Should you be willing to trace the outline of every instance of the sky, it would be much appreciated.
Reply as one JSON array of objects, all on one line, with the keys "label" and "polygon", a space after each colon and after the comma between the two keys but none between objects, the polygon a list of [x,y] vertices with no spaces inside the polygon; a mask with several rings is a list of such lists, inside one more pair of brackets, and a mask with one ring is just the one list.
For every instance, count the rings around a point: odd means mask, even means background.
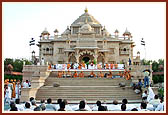
[{"label": "sky", "polygon": [[[136,45],[134,49],[134,56],[136,56],[138,51],[140,51],[141,60],[142,59],[152,60],[165,59],[166,53],[166,2],[140,2],[142,3],[134,2],[100,2],[102,3],[96,2],[92,3],[82,2],[75,3],[63,2],[65,3],[57,2],[25,2],[21,3],[17,2],[3,2],[2,7],[2,46],[3,58],[22,58],[31,59],[31,53],[34,49],[37,57],[39,54],[39,50],[37,46],[29,46],[29,42],[32,38],[36,39],[36,45],[40,39],[39,37],[42,32],[46,27],[52,37],[54,34],[53,30],[58,29],[60,35],[68,26],[69,26],[81,15],[83,14],[86,6],[88,10],[88,13],[92,15],[97,20],[107,29],[110,34],[114,35],[114,31],[117,29],[119,30],[119,34],[122,38],[122,34],[125,32],[126,28],[132,33],[133,38],[132,38]],[[141,45],[141,39],[144,38],[146,44],[145,47]]]}]

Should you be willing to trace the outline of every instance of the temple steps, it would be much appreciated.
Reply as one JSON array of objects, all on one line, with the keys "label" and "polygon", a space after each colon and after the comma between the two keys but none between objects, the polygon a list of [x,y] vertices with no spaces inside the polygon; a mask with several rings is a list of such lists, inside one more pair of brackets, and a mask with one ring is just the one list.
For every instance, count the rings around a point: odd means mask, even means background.
[{"label": "temple steps", "polygon": [[[116,100],[120,101],[124,98],[126,98],[129,100],[141,100],[141,95],[134,92],[130,86],[131,80],[126,80],[123,78],[116,78],[112,79],[106,78],[59,78],[51,76],[50,76],[46,79],[45,84],[45,85],[41,87],[38,91],[36,95],[36,100],[46,99],[50,98],[54,100],[52,101],[56,101],[59,98],[66,99],[70,102],[76,101],[77,102],[78,102],[83,99],[85,99],[89,102],[97,102],[95,101],[100,100],[105,101],[103,100],[109,101]],[[123,88],[118,86],[118,84],[122,82],[126,83],[126,87]],[[59,87],[53,87],[53,84],[56,83],[60,85]]]}]

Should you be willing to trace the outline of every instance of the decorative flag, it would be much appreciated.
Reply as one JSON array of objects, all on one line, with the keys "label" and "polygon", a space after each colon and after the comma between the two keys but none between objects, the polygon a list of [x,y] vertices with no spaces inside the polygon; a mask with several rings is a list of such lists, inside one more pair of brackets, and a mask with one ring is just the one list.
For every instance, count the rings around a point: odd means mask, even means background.
[{"label": "decorative flag", "polygon": [[32,37],[29,43],[30,47],[32,45],[35,45],[35,39],[33,38]]},{"label": "decorative flag", "polygon": [[142,37],[141,44],[142,45],[146,46],[145,45],[145,42]]}]

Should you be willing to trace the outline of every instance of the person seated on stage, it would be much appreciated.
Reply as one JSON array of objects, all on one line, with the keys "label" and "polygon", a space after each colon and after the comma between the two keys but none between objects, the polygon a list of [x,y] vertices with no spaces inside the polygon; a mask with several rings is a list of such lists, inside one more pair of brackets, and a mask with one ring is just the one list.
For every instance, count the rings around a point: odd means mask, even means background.
[{"label": "person seated on stage", "polygon": [[100,70],[100,73],[98,75],[99,78],[103,78],[104,76],[104,75]]},{"label": "person seated on stage", "polygon": [[82,65],[82,69],[86,68],[85,67],[85,65],[84,60],[81,65]]},{"label": "person seated on stage", "polygon": [[96,77],[96,76],[93,71],[92,71],[89,76],[91,78]]},{"label": "person seated on stage", "polygon": [[76,71],[75,72],[73,76],[74,78],[78,77],[78,75]]},{"label": "person seated on stage", "polygon": [[63,71],[58,71],[58,78],[61,78],[63,73],[61,72]]},{"label": "person seated on stage", "polygon": [[51,64],[49,64],[48,69],[51,70]]},{"label": "person seated on stage", "polygon": [[105,69],[109,69],[109,64],[106,63],[105,67],[107,68]]},{"label": "person seated on stage", "polygon": [[74,69],[74,63],[72,63],[70,68],[73,69]]},{"label": "person seated on stage", "polygon": [[101,64],[97,64],[97,69],[102,69]]},{"label": "person seated on stage", "polygon": [[72,75],[70,71],[68,70],[67,74],[66,75],[67,79],[68,78],[72,77]]},{"label": "person seated on stage", "polygon": [[80,64],[79,63],[78,69],[82,69],[82,65]]},{"label": "person seated on stage", "polygon": [[112,78],[112,73],[111,70],[107,76],[107,78]]},{"label": "person seated on stage", "polygon": [[71,68],[71,64],[68,63],[67,65],[67,69],[70,69]]},{"label": "person seated on stage", "polygon": [[84,74],[82,70],[79,74],[80,79],[81,78],[84,78]]},{"label": "person seated on stage", "polygon": [[116,64],[114,65],[115,69],[118,69],[118,64]]},{"label": "person seated on stage", "polygon": [[64,79],[66,76],[66,74],[64,70],[62,76]]},{"label": "person seated on stage", "polygon": [[113,69],[113,64],[110,64],[110,69]]}]

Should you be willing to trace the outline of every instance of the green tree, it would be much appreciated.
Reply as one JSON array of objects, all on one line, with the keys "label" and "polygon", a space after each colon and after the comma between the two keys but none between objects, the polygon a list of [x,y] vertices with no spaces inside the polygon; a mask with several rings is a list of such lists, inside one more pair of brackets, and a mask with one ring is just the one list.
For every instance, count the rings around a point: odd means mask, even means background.
[{"label": "green tree", "polygon": [[10,63],[13,67],[13,71],[18,72],[22,72],[23,66],[24,61],[25,63],[25,65],[31,65],[32,64],[31,61],[30,61],[26,59],[17,59],[13,60],[15,59],[6,58],[4,61],[4,71],[8,71],[9,67],[8,69],[8,65],[10,65]]}]

